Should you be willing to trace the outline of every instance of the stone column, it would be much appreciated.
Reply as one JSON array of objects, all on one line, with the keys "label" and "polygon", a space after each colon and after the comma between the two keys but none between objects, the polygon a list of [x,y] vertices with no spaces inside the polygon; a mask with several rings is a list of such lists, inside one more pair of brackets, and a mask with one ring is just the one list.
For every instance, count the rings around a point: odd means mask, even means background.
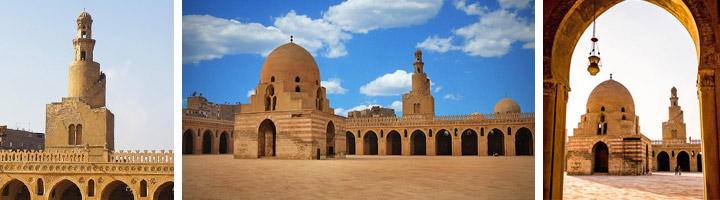
[{"label": "stone column", "polygon": [[487,156],[488,154],[488,144],[486,135],[480,136],[479,134],[478,137],[478,155],[481,156]]},{"label": "stone column", "polygon": [[407,156],[411,155],[410,152],[410,136],[406,137],[405,137],[404,133],[401,133],[401,140],[402,154],[403,156]]},{"label": "stone column", "polygon": [[[565,116],[567,103],[567,94],[570,89],[550,76],[549,72],[544,72],[545,79],[543,81],[543,173],[543,199],[562,199],[562,195],[564,175],[563,167],[565,150],[565,128],[566,120]],[[548,62],[549,58],[546,57],[544,67],[550,67]]]},{"label": "stone column", "polygon": [[[507,134],[503,136],[505,137],[504,142],[505,152],[505,156],[516,156],[515,147],[515,134],[511,133],[507,133]],[[514,128],[513,129],[514,131]]]},{"label": "stone column", "polygon": [[378,137],[378,155],[387,155],[387,134],[386,136],[384,130],[383,133],[383,137],[379,137],[382,135],[377,135]]},{"label": "stone column", "polygon": [[436,152],[435,139],[437,135],[435,134],[433,134],[433,137],[429,137],[429,134],[426,134],[427,138],[426,143],[426,155],[429,156],[435,156],[436,154]]},{"label": "stone column", "polygon": [[[453,132],[451,143],[452,141],[452,156],[462,156],[462,142],[461,138],[462,136],[462,132],[459,132],[456,138]],[[460,131],[462,130],[457,130]]]},{"label": "stone column", "polygon": [[[715,86],[717,83],[715,76],[718,72],[710,66],[706,68],[701,67],[698,72],[697,86],[698,88],[698,98],[700,102],[700,113],[702,144],[702,149],[704,160],[703,164],[704,195],[704,199],[720,199],[720,161],[718,135],[718,101],[717,96],[718,90]],[[701,61],[706,61],[706,59],[701,59]]]},{"label": "stone column", "polygon": [[[198,131],[197,135],[193,135],[195,136],[193,137],[195,141],[194,146],[194,153],[192,154],[202,154],[202,132]],[[197,129],[200,130],[202,129]]]}]

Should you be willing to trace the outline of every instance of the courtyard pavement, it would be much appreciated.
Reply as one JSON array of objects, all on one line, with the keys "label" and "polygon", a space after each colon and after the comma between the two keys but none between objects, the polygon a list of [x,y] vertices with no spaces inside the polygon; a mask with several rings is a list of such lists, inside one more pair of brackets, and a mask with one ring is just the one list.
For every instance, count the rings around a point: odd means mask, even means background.
[{"label": "courtyard pavement", "polygon": [[464,156],[349,156],[345,159],[325,160],[237,159],[233,159],[232,155],[183,155],[183,198],[190,199],[534,199],[534,156],[490,157]]},{"label": "courtyard pavement", "polygon": [[703,181],[701,172],[683,172],[681,176],[675,176],[673,172],[653,172],[651,175],[637,176],[565,176],[563,193],[564,199],[666,199],[703,199]]}]

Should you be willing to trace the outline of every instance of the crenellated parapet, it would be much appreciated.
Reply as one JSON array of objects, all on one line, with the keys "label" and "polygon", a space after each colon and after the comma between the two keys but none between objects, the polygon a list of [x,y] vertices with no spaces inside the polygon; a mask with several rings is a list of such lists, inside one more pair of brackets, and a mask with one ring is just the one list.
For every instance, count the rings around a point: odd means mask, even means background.
[{"label": "crenellated parapet", "polygon": [[469,124],[496,124],[519,123],[534,123],[534,112],[527,112],[525,113],[512,113],[490,114],[477,114],[455,115],[436,116],[433,118],[427,118],[423,116],[391,117],[361,118],[348,118],[346,122],[348,127],[384,126],[395,126],[418,125],[446,125]]},{"label": "crenellated parapet", "polygon": [[35,162],[42,163],[125,163],[152,164],[156,163],[163,164],[168,164],[172,165],[174,162],[174,154],[172,150],[167,151],[163,150],[159,151],[160,152],[154,150],[150,151],[146,150],[142,151],[137,150],[133,151],[109,151],[106,156],[108,158],[106,162],[93,162],[89,159],[90,155],[90,151],[86,149],[75,149],[73,150],[28,151],[28,150],[17,151],[13,150],[0,150],[0,163],[10,163],[14,162],[31,163]]},{"label": "crenellated parapet", "polygon": [[154,150],[150,151],[146,150],[142,151],[138,150],[132,151],[121,151],[115,152],[111,152],[109,156],[109,162],[116,163],[167,163],[171,164],[174,163],[174,155],[172,150],[167,151],[163,150],[157,152]]}]

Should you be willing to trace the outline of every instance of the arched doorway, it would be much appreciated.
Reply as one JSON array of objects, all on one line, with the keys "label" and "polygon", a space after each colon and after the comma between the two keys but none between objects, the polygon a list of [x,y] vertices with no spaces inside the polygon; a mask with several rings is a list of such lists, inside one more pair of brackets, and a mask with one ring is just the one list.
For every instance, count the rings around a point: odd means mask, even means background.
[{"label": "arched doorway", "polygon": [[155,200],[173,200],[174,198],[174,182],[171,181],[169,182],[164,183],[157,188],[154,195],[153,196]]},{"label": "arched doorway", "polygon": [[593,147],[593,172],[598,172],[603,173],[608,172],[608,165],[609,151],[607,145],[603,142],[597,142]]},{"label": "arched doorway", "polygon": [[[571,116],[566,116],[568,93],[573,86],[569,84],[570,61],[571,53],[583,32],[593,21],[593,16],[601,14],[622,1],[545,0],[544,4],[543,45],[543,85],[544,113],[543,117],[544,151],[544,177],[543,198],[548,199],[560,198],[563,194],[563,179],[564,167],[562,159],[552,159],[564,157],[566,121]],[[701,124],[714,124],[701,127],[703,135],[717,135],[719,131],[717,124],[717,119],[718,96],[715,89],[717,73],[718,59],[714,56],[717,48],[717,25],[713,24],[712,15],[716,15],[718,11],[715,7],[708,7],[708,4],[715,5],[714,1],[705,0],[693,1],[680,1],[646,0],[669,12],[682,23],[692,39],[696,48],[699,66],[687,66],[687,69],[698,70],[697,87],[700,113],[706,113],[700,116]],[[708,199],[720,199],[720,184],[716,184],[720,170],[714,165],[711,169],[707,169],[704,180],[705,186],[704,197]],[[718,137],[703,137],[703,144],[718,144]],[[718,152],[719,145],[704,145],[704,151]],[[713,163],[717,163],[718,155],[707,157]],[[581,77],[572,77],[576,80]]]},{"label": "arched doorway", "polygon": [[273,122],[269,119],[265,119],[259,126],[258,137],[258,156],[276,156],[276,128]]},{"label": "arched doorway", "polygon": [[689,172],[690,170],[690,161],[688,152],[682,151],[677,155],[677,165],[681,167],[679,168],[683,171],[685,171]]},{"label": "arched doorway", "polygon": [[657,167],[658,171],[670,171],[670,161],[668,153],[661,151],[657,156]]},{"label": "arched doorway", "polygon": [[334,125],[332,121],[330,121],[327,126],[326,139],[326,145],[327,147],[326,152],[326,156],[329,157],[333,156],[335,153],[334,144],[335,146],[335,140],[334,138],[335,134],[335,130]]},{"label": "arched doorway", "polygon": [[49,199],[54,200],[82,200],[82,196],[83,196],[78,186],[73,182],[66,179],[57,183],[51,191]]},{"label": "arched doorway", "polygon": [[193,134],[192,130],[189,129],[183,133],[183,154],[193,154],[194,148],[194,144],[193,146],[194,141]]},{"label": "arched doorway", "polygon": [[466,129],[461,136],[461,143],[462,155],[478,155],[478,137],[476,132],[475,131],[471,129]]},{"label": "arched doorway", "polygon": [[488,134],[488,155],[492,156],[493,155],[504,155],[504,134],[501,130],[497,129],[492,129]]},{"label": "arched doorway", "polygon": [[425,134],[421,131],[420,130],[416,130],[411,134],[410,143],[410,151],[411,155],[426,155],[426,138]]},{"label": "arched doorway", "polygon": [[697,169],[698,172],[702,172],[703,168],[702,167],[702,154],[698,154],[697,157],[697,167],[698,171]]},{"label": "arched doorway", "polygon": [[386,144],[387,155],[401,155],[402,153],[401,137],[399,133],[398,132],[393,130],[394,131],[389,132],[385,139],[387,139]]},{"label": "arched doorway", "polygon": [[203,148],[202,153],[204,154],[208,154],[212,153],[212,139],[213,135],[211,131],[209,130],[208,130],[203,133],[202,150]]},{"label": "arched doorway", "polygon": [[121,181],[116,180],[107,185],[102,191],[102,200],[132,200],[134,199],[134,195],[132,190],[128,185]]},{"label": "arched doorway", "polygon": [[523,127],[519,129],[518,130],[515,136],[515,143],[516,155],[533,155],[533,151],[532,144],[533,146],[532,134],[529,129]]},{"label": "arched doorway", "polygon": [[355,137],[353,133],[349,131],[347,131],[346,134],[346,139],[347,155],[355,155],[356,148],[355,147]]},{"label": "arched doorway", "polygon": [[222,132],[221,136],[220,134],[219,145],[219,153],[222,154],[227,154],[228,152],[228,133],[226,132]]},{"label": "arched doorway", "polygon": [[0,195],[0,199],[19,200],[30,200],[30,192],[27,186],[22,182],[16,179],[14,179],[3,186]]},{"label": "arched doorway", "polygon": [[372,131],[368,131],[363,138],[364,155],[378,155],[378,140],[377,135]]},{"label": "arched doorway", "polygon": [[435,137],[436,145],[436,155],[452,155],[452,133],[446,130],[442,129],[438,131]]}]

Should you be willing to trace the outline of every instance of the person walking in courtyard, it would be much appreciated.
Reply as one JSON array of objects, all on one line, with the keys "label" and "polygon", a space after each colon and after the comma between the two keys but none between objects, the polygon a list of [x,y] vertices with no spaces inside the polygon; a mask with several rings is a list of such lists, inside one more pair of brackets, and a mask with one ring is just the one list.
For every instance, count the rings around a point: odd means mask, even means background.
[{"label": "person walking in courtyard", "polygon": [[675,170],[675,175],[680,175],[680,166],[678,165],[676,165]]}]

